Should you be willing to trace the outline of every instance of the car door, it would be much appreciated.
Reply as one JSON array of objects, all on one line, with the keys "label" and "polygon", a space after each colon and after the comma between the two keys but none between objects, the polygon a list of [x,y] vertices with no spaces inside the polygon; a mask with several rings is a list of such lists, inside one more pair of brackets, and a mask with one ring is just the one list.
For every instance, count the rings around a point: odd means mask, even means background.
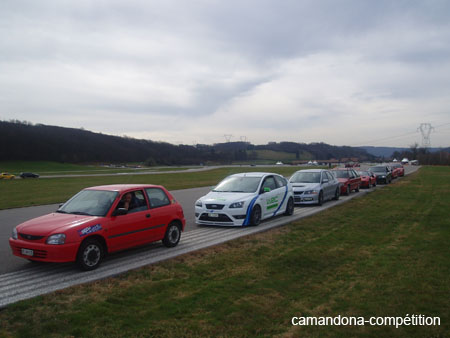
[{"label": "car door", "polygon": [[174,207],[164,190],[156,187],[148,188],[145,189],[150,206],[151,230],[151,236],[154,241],[163,239],[168,223],[171,219],[171,217],[174,213]]},{"label": "car door", "polygon": [[[151,228],[151,219],[147,200],[142,190],[135,190],[131,192],[133,196],[131,204],[127,214],[113,216],[112,214],[106,233],[107,233],[108,248],[112,251],[120,250],[141,244],[148,241]],[[115,210],[119,207],[121,203],[116,203]],[[120,198],[122,198],[125,194],[124,192]]]},{"label": "car door", "polygon": [[275,175],[275,180],[277,184],[278,195],[279,197],[280,203],[278,207],[277,208],[277,214],[286,210],[287,205],[289,196],[288,197],[289,187],[288,180],[281,176]]},{"label": "car door", "polygon": [[275,179],[272,175],[265,177],[261,186],[261,190],[260,191],[261,195],[261,199],[263,218],[266,218],[272,216],[274,212],[278,209],[280,202],[281,204],[280,194],[280,190],[277,186]]},{"label": "car door", "polygon": [[332,175],[327,172],[328,171],[323,171],[322,174],[322,185],[324,193],[324,199],[327,200],[334,196],[335,189],[334,188]]}]

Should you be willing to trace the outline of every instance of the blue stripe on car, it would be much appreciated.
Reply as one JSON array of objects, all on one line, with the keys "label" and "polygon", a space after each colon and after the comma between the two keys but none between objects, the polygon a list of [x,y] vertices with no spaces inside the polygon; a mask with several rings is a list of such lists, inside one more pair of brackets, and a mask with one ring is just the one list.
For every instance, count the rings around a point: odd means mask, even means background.
[{"label": "blue stripe on car", "polygon": [[251,213],[254,205],[256,201],[259,196],[260,195],[258,195],[254,197],[250,203],[247,209],[247,212],[246,217],[243,223],[243,227],[245,225],[249,225],[250,223]]},{"label": "blue stripe on car", "polygon": [[286,188],[284,196],[282,201],[277,209],[272,216],[272,217],[275,216],[280,209],[284,202],[286,198],[288,191],[288,187],[286,184]]}]

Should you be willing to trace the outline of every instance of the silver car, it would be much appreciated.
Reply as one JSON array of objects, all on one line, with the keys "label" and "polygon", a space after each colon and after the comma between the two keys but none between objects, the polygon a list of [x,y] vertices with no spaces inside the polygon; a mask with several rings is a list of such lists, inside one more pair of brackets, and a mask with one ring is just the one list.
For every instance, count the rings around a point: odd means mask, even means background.
[{"label": "silver car", "polygon": [[308,169],[295,172],[289,180],[293,187],[294,195],[294,204],[314,204],[321,205],[324,201],[332,199],[338,200],[340,195],[340,184],[336,177],[328,170],[320,169]]}]

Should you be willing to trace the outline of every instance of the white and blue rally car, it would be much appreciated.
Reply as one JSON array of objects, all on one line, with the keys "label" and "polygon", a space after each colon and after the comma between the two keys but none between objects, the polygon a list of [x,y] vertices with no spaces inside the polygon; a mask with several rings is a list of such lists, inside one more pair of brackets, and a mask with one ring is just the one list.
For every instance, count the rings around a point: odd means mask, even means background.
[{"label": "white and blue rally car", "polygon": [[195,218],[197,224],[212,225],[237,226],[257,225],[263,220],[281,214],[292,215],[294,210],[294,198],[292,186],[283,176],[274,173],[251,172],[235,174],[227,177],[223,180],[210,192],[206,195],[200,198],[195,204]]}]

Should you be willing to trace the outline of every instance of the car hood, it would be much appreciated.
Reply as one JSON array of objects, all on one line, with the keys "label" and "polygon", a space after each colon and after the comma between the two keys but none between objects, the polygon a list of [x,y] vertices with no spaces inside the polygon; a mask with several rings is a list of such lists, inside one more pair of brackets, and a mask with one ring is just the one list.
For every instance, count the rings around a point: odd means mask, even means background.
[{"label": "car hood", "polygon": [[320,183],[292,183],[293,189],[295,191],[302,191],[309,190],[320,189]]},{"label": "car hood", "polygon": [[99,217],[95,216],[89,216],[68,214],[58,213],[51,213],[25,222],[17,226],[17,232],[23,233],[31,235],[42,236],[47,236],[51,234],[59,232],[61,233],[66,231],[72,228],[76,228],[92,221],[98,221]]},{"label": "car hood", "polygon": [[206,203],[227,204],[225,205],[241,201],[245,201],[252,198],[257,195],[255,194],[257,193],[246,193],[224,192],[217,192],[211,191],[206,195],[201,198],[201,201],[206,204]]}]

